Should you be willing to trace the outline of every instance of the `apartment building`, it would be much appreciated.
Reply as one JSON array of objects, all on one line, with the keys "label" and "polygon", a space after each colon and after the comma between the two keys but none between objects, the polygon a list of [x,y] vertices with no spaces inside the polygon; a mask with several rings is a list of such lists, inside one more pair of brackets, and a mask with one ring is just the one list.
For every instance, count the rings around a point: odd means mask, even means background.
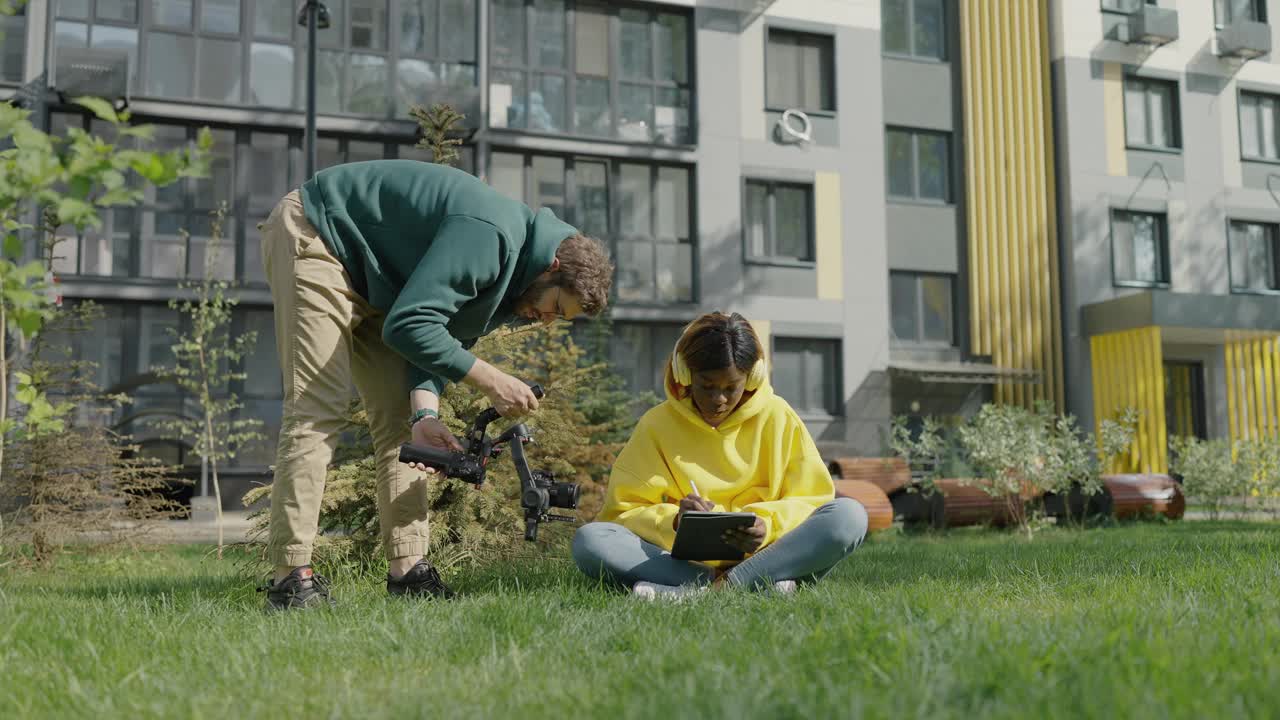
[{"label": "apartment building", "polygon": [[1280,399],[1280,266],[1277,226],[1280,221],[1280,152],[1277,148],[1280,72],[1271,52],[1279,33],[1280,4],[1271,0],[1168,1],[1081,0],[1056,4],[1053,25],[1063,260],[1068,407],[1082,418],[1101,419],[1128,405],[1143,412],[1139,441],[1123,467],[1159,473],[1167,469],[1167,440],[1176,435],[1207,437],[1277,437]]},{"label": "apartment building", "polygon": [[[329,26],[317,32],[318,167],[373,158],[422,157],[409,105],[448,101],[467,114],[462,166],[512,196],[546,207],[611,243],[617,263],[612,360],[634,390],[659,389],[662,366],[683,323],[706,309],[742,311],[768,339],[775,387],[799,410],[826,455],[883,454],[890,416],[963,413],[985,400],[1063,402],[1063,385],[1047,4],[933,0],[720,0],[606,3],[588,0],[325,0]],[[255,226],[283,194],[303,182],[307,47],[299,0],[31,0],[22,16],[5,19],[0,96],[73,86],[87,60],[128,77],[128,109],[169,148],[192,142],[199,127],[211,127],[215,140],[212,177],[148,192],[140,208],[110,212],[102,232],[64,240],[58,271],[66,298],[93,298],[108,310],[100,329],[77,342],[82,357],[99,361],[103,386],[131,391],[137,399],[116,421],[174,462],[192,462],[185,448],[156,436],[148,422],[190,402],[148,372],[166,359],[177,284],[206,270],[238,283],[237,329],[256,330],[260,339],[240,391],[249,414],[278,427],[281,394]],[[243,484],[262,476],[272,459],[273,438],[241,454],[236,471]],[[51,95],[47,122],[54,131],[97,124]],[[222,201],[231,208],[221,242],[213,240],[208,213]]]}]

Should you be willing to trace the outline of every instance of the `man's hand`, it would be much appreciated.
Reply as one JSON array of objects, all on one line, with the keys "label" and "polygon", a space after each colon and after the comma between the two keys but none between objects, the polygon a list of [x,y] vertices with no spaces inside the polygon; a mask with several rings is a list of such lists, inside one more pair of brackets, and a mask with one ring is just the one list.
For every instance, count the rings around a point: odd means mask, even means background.
[{"label": "man's hand", "polygon": [[690,495],[683,498],[679,504],[679,511],[673,519],[673,529],[678,529],[681,516],[686,512],[691,511],[696,511],[709,512],[714,511],[714,504],[708,500],[696,495]]},{"label": "man's hand", "polygon": [[[426,416],[413,426],[411,431],[413,444],[455,451],[463,451],[464,449],[442,421],[434,417]],[[437,471],[420,463],[408,463],[414,469],[428,473],[433,474]]]},{"label": "man's hand", "polygon": [[539,405],[538,400],[530,387],[521,380],[500,371],[496,371],[494,376],[485,390],[493,406],[502,417],[512,419],[521,417],[537,410]]},{"label": "man's hand", "polygon": [[745,553],[753,553],[758,549],[765,539],[767,532],[766,526],[762,518],[756,517],[754,524],[747,528],[727,530],[722,537],[725,542],[735,548]]}]

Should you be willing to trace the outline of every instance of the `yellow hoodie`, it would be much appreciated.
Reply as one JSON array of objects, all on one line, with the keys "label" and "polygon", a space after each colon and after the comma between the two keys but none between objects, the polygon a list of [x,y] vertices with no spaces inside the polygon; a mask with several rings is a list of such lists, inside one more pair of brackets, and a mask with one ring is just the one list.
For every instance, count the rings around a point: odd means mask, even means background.
[{"label": "yellow hoodie", "polygon": [[670,551],[676,535],[672,525],[681,498],[692,493],[690,478],[701,496],[715,504],[715,511],[752,512],[762,518],[768,531],[761,549],[804,522],[815,509],[834,499],[834,484],[809,433],[789,403],[775,394],[767,381],[714,429],[699,416],[690,399],[676,396],[668,374],[667,400],[644,414],[614,465],[599,520],[621,524],[647,541]]}]

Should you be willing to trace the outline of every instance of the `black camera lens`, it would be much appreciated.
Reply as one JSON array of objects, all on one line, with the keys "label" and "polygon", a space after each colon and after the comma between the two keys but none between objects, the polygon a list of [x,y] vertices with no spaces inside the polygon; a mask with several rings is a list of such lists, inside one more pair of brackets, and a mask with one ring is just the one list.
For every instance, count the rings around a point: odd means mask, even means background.
[{"label": "black camera lens", "polygon": [[580,495],[580,487],[575,483],[553,483],[549,490],[549,501],[551,506],[562,508],[576,508]]}]

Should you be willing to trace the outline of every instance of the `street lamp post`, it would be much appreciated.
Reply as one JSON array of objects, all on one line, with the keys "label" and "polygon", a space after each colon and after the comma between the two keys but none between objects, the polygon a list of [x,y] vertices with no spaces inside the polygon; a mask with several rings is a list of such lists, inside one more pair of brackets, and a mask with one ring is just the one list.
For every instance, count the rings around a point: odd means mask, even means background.
[{"label": "street lamp post", "polygon": [[316,72],[317,52],[316,45],[317,29],[327,29],[331,25],[329,10],[321,0],[306,0],[298,15],[298,24],[308,28],[308,39],[305,150],[306,162],[305,167],[306,179],[310,179],[315,172],[316,158]]}]

